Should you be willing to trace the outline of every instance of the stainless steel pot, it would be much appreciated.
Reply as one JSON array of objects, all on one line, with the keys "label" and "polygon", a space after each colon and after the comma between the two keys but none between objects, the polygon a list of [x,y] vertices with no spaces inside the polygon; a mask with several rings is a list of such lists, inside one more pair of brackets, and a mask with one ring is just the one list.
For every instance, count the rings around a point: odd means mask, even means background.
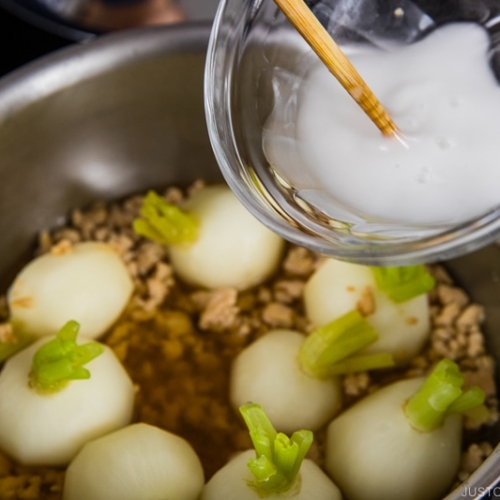
[{"label": "stainless steel pot", "polygon": [[210,25],[158,27],[106,36],[83,46],[71,47],[27,66],[3,79],[0,89],[0,285],[5,287],[20,264],[29,254],[34,235],[42,228],[54,226],[70,207],[82,205],[99,198],[111,199],[174,182],[186,183],[199,176],[219,176],[207,136],[203,106],[203,74],[205,51]]},{"label": "stainless steel pot", "polygon": [[[140,29],[102,37],[84,45],[62,50],[11,74],[0,82],[0,289],[5,289],[22,264],[29,258],[38,231],[58,224],[73,206],[84,206],[94,200],[109,200],[171,183],[184,184],[201,177],[210,180],[221,180],[208,140],[203,109],[203,75],[205,54],[210,28],[209,24]],[[485,305],[488,319],[487,330],[490,347],[500,360],[500,250],[496,247],[490,247],[448,263],[448,267],[460,284],[467,288],[474,300]],[[447,500],[484,497],[481,493],[493,488],[500,476],[500,447],[493,454],[468,483],[448,496]],[[500,440],[500,425],[492,430],[490,437],[495,444]]]}]

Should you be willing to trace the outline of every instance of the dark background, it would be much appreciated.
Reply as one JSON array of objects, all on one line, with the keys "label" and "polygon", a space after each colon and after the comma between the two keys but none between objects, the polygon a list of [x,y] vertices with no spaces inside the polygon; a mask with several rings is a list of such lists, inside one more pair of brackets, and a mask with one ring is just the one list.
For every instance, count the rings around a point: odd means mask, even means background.
[{"label": "dark background", "polygon": [[[50,52],[75,43],[70,37],[62,37],[36,27],[22,20],[0,6],[0,77],[30,61]],[[439,22],[444,22],[454,19],[479,21],[487,17],[491,18],[500,15],[500,0],[414,0],[421,8]],[[184,3],[196,14],[199,9],[202,17],[211,17],[217,5],[217,0],[185,0]],[[313,4],[319,2],[328,3],[333,0],[308,0]],[[11,0],[2,0],[5,5],[12,4]],[[497,29],[493,29],[492,37],[495,37]],[[374,0],[384,3],[388,0]]]},{"label": "dark background", "polygon": [[11,71],[36,58],[53,51],[71,44],[75,42],[57,36],[32,26],[0,8],[0,77]]}]

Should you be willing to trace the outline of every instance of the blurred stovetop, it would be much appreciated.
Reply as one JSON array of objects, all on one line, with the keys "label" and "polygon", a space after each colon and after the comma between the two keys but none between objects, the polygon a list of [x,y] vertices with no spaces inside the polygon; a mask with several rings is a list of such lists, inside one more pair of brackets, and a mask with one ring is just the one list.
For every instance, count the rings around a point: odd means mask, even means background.
[{"label": "blurred stovetop", "polygon": [[[47,16],[32,12],[25,7],[35,0],[0,0],[0,77],[17,68],[37,58],[61,48],[76,43],[75,40],[87,39],[92,33],[77,30],[56,20],[55,22]],[[219,0],[179,0],[186,21],[212,21]],[[125,3],[137,0],[104,0],[111,4],[118,1]]]},{"label": "blurred stovetop", "polygon": [[[138,4],[155,5],[157,0],[0,0],[0,77],[30,61],[53,51],[94,35],[97,31],[91,32],[66,22],[62,18],[41,9],[39,5],[68,5],[89,2],[110,8],[106,15],[117,18],[118,11],[112,9],[118,5],[124,6]],[[500,15],[500,0],[429,0],[412,0],[421,8],[439,22],[444,22],[452,18],[463,20],[480,21],[484,16],[492,18]],[[183,12],[183,19],[190,21],[209,21],[213,18],[219,0],[160,0],[160,4],[171,5],[180,5]],[[327,3],[331,0],[307,0],[313,4],[324,1]],[[123,22],[135,22],[136,18],[122,19]],[[444,13],[444,17],[435,17],[437,11]],[[131,14],[141,15],[135,11]],[[382,3],[387,0],[377,0]]]},{"label": "blurred stovetop", "polygon": [[0,48],[0,77],[30,61],[50,52],[68,45],[75,42],[57,36],[32,26],[2,9],[0,9]]}]

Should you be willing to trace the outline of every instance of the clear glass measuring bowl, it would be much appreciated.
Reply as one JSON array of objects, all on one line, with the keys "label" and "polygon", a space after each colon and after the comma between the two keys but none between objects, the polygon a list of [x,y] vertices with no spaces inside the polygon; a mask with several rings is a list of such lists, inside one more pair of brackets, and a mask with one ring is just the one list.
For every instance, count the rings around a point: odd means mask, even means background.
[{"label": "clear glass measuring bowl", "polygon": [[[205,102],[209,134],[216,158],[227,182],[246,207],[265,224],[286,239],[330,256],[366,265],[401,265],[435,261],[466,253],[493,241],[500,235],[500,185],[498,206],[475,218],[457,223],[425,225],[377,219],[352,211],[323,190],[320,183],[295,161],[293,150],[283,140],[283,150],[290,155],[290,168],[285,172],[268,163],[263,146],[263,130],[268,117],[285,92],[289,92],[293,99],[294,87],[316,58],[271,0],[222,0],[217,13],[209,45],[205,76]],[[443,23],[453,21],[471,21],[483,24],[488,29],[492,44],[489,55],[494,70],[499,74],[500,62],[496,49],[500,44],[497,23],[500,6],[498,1],[465,0],[454,2],[371,0],[309,0],[308,4],[338,43],[368,43],[383,47],[397,43],[407,44],[416,41]]]}]

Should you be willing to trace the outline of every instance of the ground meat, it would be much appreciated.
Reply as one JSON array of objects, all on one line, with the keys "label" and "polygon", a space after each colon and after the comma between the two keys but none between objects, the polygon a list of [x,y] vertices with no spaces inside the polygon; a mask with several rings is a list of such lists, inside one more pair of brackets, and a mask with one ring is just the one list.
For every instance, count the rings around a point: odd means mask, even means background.
[{"label": "ground meat", "polygon": [[367,394],[369,390],[371,384],[370,375],[366,372],[357,373],[346,375],[343,379],[343,391],[347,396],[360,397]]},{"label": "ground meat", "polygon": [[292,276],[306,277],[310,275],[314,269],[315,263],[315,259],[311,252],[304,248],[300,247],[295,247],[290,249],[285,258],[283,266],[284,270]]},{"label": "ground meat", "polygon": [[477,444],[475,443],[471,444],[462,455],[460,471],[458,478],[460,482],[466,481],[470,476],[483,462],[493,451],[491,444],[487,442],[482,442]]},{"label": "ground meat", "polygon": [[457,306],[461,309],[465,307],[469,301],[467,294],[459,288],[450,285],[446,283],[439,283],[437,286],[437,293],[439,302],[444,306],[453,304]]},{"label": "ground meat", "polygon": [[[102,340],[112,348],[131,376],[137,389],[135,419],[158,426],[187,438],[202,460],[207,479],[217,471],[236,452],[251,447],[248,432],[238,414],[231,408],[228,397],[228,380],[232,360],[250,343],[275,328],[289,328],[308,333],[313,327],[305,316],[302,295],[305,283],[324,258],[310,251],[289,244],[279,270],[265,283],[244,292],[229,288],[210,291],[192,288],[178,281],[168,261],[168,253],[165,247],[137,236],[130,227],[139,213],[144,196],[134,196],[124,201],[108,205],[97,203],[85,210],[74,210],[67,226],[40,233],[37,254],[63,251],[79,241],[100,241],[109,243],[123,259],[135,283],[134,294],[124,314]],[[391,373],[379,372],[351,374],[342,378],[344,397],[347,406],[398,378],[426,375],[443,355],[454,359],[464,372],[466,386],[479,385],[488,394],[481,424],[493,425],[498,419],[498,403],[494,378],[495,366],[493,358],[486,353],[482,329],[484,311],[481,306],[471,303],[466,293],[455,285],[443,266],[430,266],[430,270],[439,284],[430,294],[432,329],[428,345],[404,372]],[[0,500],[28,499],[55,500],[60,498],[64,472],[58,469],[18,467],[0,453]],[[466,425],[468,431],[459,479],[466,479],[491,452],[491,444],[473,441],[478,423],[468,418]],[[5,297],[0,297],[0,339],[11,335]],[[309,456],[321,464],[324,432],[319,431]],[[170,203],[179,204],[185,199],[184,191],[172,186],[163,193]],[[372,290],[367,290],[357,307],[365,314],[374,307]],[[197,182],[188,191],[202,189],[203,183]]]},{"label": "ground meat", "polygon": [[273,294],[274,298],[278,303],[289,304],[295,300],[301,297],[304,289],[305,281],[294,279],[296,280],[279,280],[274,284],[273,289]]},{"label": "ground meat", "polygon": [[57,500],[61,498],[62,487],[64,475],[64,471],[59,469],[24,467],[13,464],[13,463],[0,453],[0,500],[38,500],[42,499],[51,500]]},{"label": "ground meat", "polygon": [[209,296],[200,318],[199,325],[202,330],[228,330],[236,325],[239,309],[236,305],[238,293],[236,289],[232,288],[224,288],[213,291]]},{"label": "ground meat", "polygon": [[277,328],[291,328],[293,325],[293,321],[294,313],[293,309],[285,305],[278,302],[271,302],[266,305],[262,313],[262,319],[264,323],[270,326]]},{"label": "ground meat", "polygon": [[57,256],[66,254],[70,252],[72,248],[73,244],[69,239],[61,239],[57,244],[53,245],[50,249],[50,253]]},{"label": "ground meat", "polygon": [[7,323],[1,323],[0,326],[0,342],[5,343],[15,341],[15,339],[12,325],[10,323],[6,322]]},{"label": "ground meat", "polygon": [[376,308],[376,304],[372,288],[367,286],[362,292],[361,299],[357,302],[356,307],[360,314],[365,317],[371,314],[375,313]]}]

